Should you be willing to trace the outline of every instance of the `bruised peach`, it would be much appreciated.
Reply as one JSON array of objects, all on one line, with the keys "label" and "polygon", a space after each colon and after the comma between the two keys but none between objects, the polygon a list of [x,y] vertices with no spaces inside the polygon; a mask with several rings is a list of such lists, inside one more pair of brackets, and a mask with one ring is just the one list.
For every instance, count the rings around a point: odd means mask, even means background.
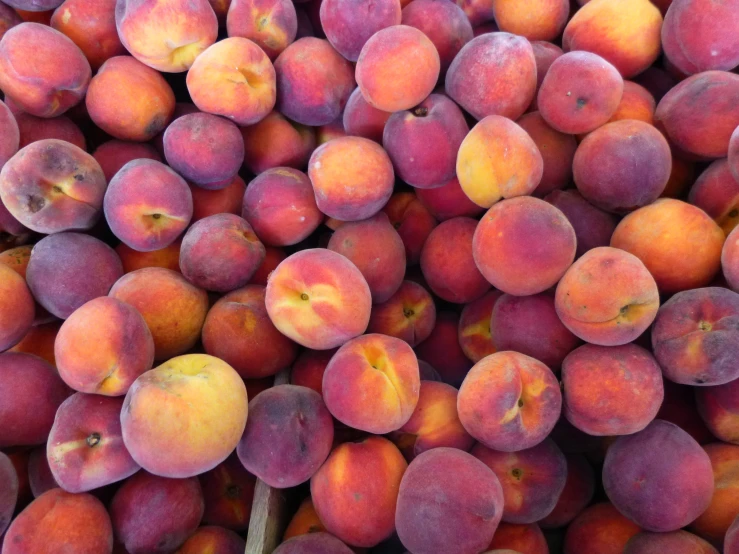
[{"label": "bruised peach", "polygon": [[493,552],[501,552],[504,554],[509,554],[512,552],[526,552],[530,554],[549,554],[549,549],[545,537],[541,530],[537,524],[521,525],[501,522],[497,528],[493,539],[488,548]]},{"label": "bruised peach", "polygon": [[725,158],[715,161],[702,172],[691,188],[688,198],[689,202],[705,211],[724,231],[728,235],[739,223],[739,183],[730,170],[730,165]]},{"label": "bruised peach", "polygon": [[162,161],[155,148],[147,144],[122,141],[113,139],[102,144],[93,152],[93,156],[101,167],[105,176],[106,181],[110,181],[121,168],[129,162],[138,159],[149,159],[158,161]]},{"label": "bruised peach", "polygon": [[443,221],[457,217],[476,217],[482,213],[485,209],[472,202],[462,189],[459,180],[455,177],[440,187],[436,187],[431,189],[415,189],[416,195],[420,201],[431,213],[436,220]]},{"label": "bruised peach", "polygon": [[584,455],[576,454],[566,454],[567,466],[567,478],[563,489],[553,510],[544,518],[538,524],[547,529],[563,527],[568,524],[589,505],[593,498],[595,491],[595,475],[591,464]]},{"label": "bruised peach", "polygon": [[562,133],[550,127],[538,112],[532,112],[521,117],[517,122],[520,127],[530,135],[537,147],[542,157],[543,163],[543,172],[540,182],[532,194],[540,198],[553,191],[564,188],[570,183],[572,176],[572,163],[577,147],[577,142],[573,136]]},{"label": "bruised peach", "polygon": [[352,62],[356,62],[365,43],[377,32],[388,27],[401,24],[401,4],[396,0],[385,0],[370,2],[366,0],[325,0],[321,2],[320,13],[321,26],[329,42],[343,57]]},{"label": "bruised peach", "polygon": [[532,447],[542,442],[553,428],[561,412],[562,398],[556,378],[549,368],[537,360],[515,352],[506,351],[492,354],[484,358],[471,369],[461,386],[458,398],[458,409],[460,420],[468,432],[488,448],[509,452]]},{"label": "bruised peach", "polygon": [[436,318],[436,310],[434,302],[431,296],[425,288],[415,282],[405,280],[397,291],[386,301],[373,306],[367,332],[383,334],[403,340],[413,347],[426,339],[432,331]]},{"label": "bruised peach", "polygon": [[415,348],[419,359],[431,363],[440,376],[442,381],[456,387],[461,384],[472,364],[461,347],[458,332],[460,321],[459,316],[453,312],[443,311],[437,314],[435,325],[428,337]]},{"label": "bruised peach", "polygon": [[242,532],[248,529],[252,507],[256,478],[245,469],[235,453],[211,470],[199,476],[204,498],[204,511],[202,523],[209,525],[217,525],[238,532]]},{"label": "bruised peach", "polygon": [[739,444],[739,405],[737,391],[739,391],[739,379],[726,384],[710,387],[702,387],[695,389],[697,409],[706,425],[713,435],[722,441]]},{"label": "bruised peach", "polygon": [[245,145],[245,165],[252,173],[259,174],[269,169],[284,166],[302,170],[307,168],[308,160],[316,145],[316,137],[313,129],[290,121],[277,111],[272,111],[256,124],[241,129]]},{"label": "bruised peach", "polygon": [[720,543],[730,527],[736,514],[739,514],[739,505],[737,491],[739,487],[739,446],[720,443],[716,442],[705,446],[704,448],[710,459],[714,475],[714,493],[710,505],[691,525],[691,529],[702,537],[716,543]]},{"label": "bruised peach", "polygon": [[227,31],[229,37],[243,37],[254,42],[273,60],[290,44],[295,40],[298,28],[298,20],[294,4],[289,0],[231,0],[227,18]]},{"label": "bruised peach", "polygon": [[502,293],[496,290],[491,290],[481,297],[465,305],[460,316],[459,325],[459,343],[465,354],[472,362],[476,363],[486,356],[497,351],[492,338],[492,320],[494,308]]},{"label": "bruised peach", "polygon": [[18,344],[29,331],[33,323],[35,315],[34,299],[23,276],[18,273],[8,265],[0,262],[0,351],[5,351]]},{"label": "bruised peach", "polygon": [[180,272],[179,261],[181,242],[182,240],[178,239],[168,246],[161,249],[148,252],[142,252],[135,250],[123,243],[119,244],[115,249],[121,260],[123,265],[124,273],[129,273],[138,269],[150,267],[158,267]]},{"label": "bruised peach", "polygon": [[332,535],[324,532],[317,532],[292,538],[279,545],[273,554],[350,554],[354,551],[349,548],[346,544]]},{"label": "bruised peach", "polygon": [[242,203],[246,189],[246,185],[243,179],[237,175],[225,187],[217,190],[210,190],[199,187],[195,185],[190,185],[191,194],[193,199],[193,214],[191,222],[193,223],[212,215],[228,213],[235,215],[241,215]]},{"label": "bruised peach", "polygon": [[244,540],[233,531],[219,527],[210,526],[206,526],[198,529],[187,539],[177,551],[178,554],[203,554],[209,551],[216,552],[220,554],[242,554],[245,550],[246,544]]},{"label": "bruised peach", "polygon": [[31,115],[24,112],[18,112],[15,116],[20,134],[20,149],[34,142],[46,139],[56,139],[68,142],[86,151],[87,148],[85,136],[80,129],[72,120],[65,116],[59,116],[52,118],[42,118]]},{"label": "bruised peach", "polygon": [[407,265],[414,265],[419,262],[423,246],[431,232],[436,227],[437,222],[428,209],[421,203],[415,194],[407,192],[399,192],[392,196],[383,209],[400,236],[405,246]]},{"label": "bruised peach", "polygon": [[522,36],[530,40],[552,40],[558,37],[566,25],[570,9],[570,3],[566,0],[536,0],[525,5],[515,0],[496,0],[492,3],[496,23],[500,30],[506,32]]},{"label": "bruised peach", "polygon": [[598,552],[604,554],[623,554],[624,547],[632,537],[641,531],[639,526],[621,514],[609,503],[599,503],[586,508],[572,523],[568,528],[564,542],[564,554],[586,554],[592,552]]}]

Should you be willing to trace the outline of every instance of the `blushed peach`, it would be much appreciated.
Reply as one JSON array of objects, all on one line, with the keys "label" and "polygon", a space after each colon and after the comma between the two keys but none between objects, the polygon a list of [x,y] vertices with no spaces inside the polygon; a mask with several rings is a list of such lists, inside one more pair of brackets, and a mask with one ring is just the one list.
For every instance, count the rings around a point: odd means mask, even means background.
[{"label": "blushed peach", "polygon": [[318,532],[291,538],[280,545],[273,554],[351,554],[353,551],[341,541],[332,535],[324,532]]},{"label": "blushed peach", "polygon": [[72,120],[65,116],[59,116],[52,118],[41,118],[22,112],[17,112],[15,116],[20,134],[20,149],[34,142],[46,139],[55,139],[68,142],[78,147],[83,150],[86,150],[86,140],[81,130]]},{"label": "blushed peach", "polygon": [[691,188],[688,198],[689,202],[705,211],[724,231],[728,235],[739,223],[739,183],[732,174],[729,164],[725,158],[713,162],[701,173]]},{"label": "blushed peach", "polygon": [[0,351],[5,351],[18,344],[29,331],[34,321],[35,311],[34,299],[23,276],[18,273],[8,265],[0,262],[0,322]]},{"label": "blushed peach", "polygon": [[246,189],[246,184],[241,177],[235,176],[225,187],[217,190],[210,190],[194,185],[189,185],[193,201],[193,215],[191,221],[193,223],[210,216],[214,215],[227,213],[240,216],[242,208],[242,203]]},{"label": "blushed peach", "polygon": [[563,30],[568,20],[570,9],[570,3],[566,0],[539,0],[525,5],[515,0],[494,0],[493,9],[496,23],[501,31],[519,35],[531,40],[552,40],[558,37]]},{"label": "blushed peach", "polygon": [[433,363],[433,367],[441,377],[443,382],[459,388],[472,364],[465,354],[460,344],[458,333],[460,318],[455,312],[443,311],[437,313],[436,322],[428,338],[419,344],[416,349],[419,360],[423,360],[429,363]]},{"label": "blushed peach", "polygon": [[586,554],[594,551],[604,554],[623,554],[624,547],[632,537],[641,531],[640,527],[621,514],[609,503],[599,503],[586,508],[572,523],[568,528],[564,542],[564,554]]},{"label": "blushed peach", "polygon": [[227,18],[227,31],[229,37],[243,37],[254,42],[273,60],[290,44],[295,40],[298,28],[298,20],[294,4],[289,0],[231,0]]},{"label": "blushed peach", "polygon": [[686,531],[680,530],[667,533],[658,533],[642,532],[631,538],[624,548],[624,554],[650,554],[668,551],[678,554],[686,553],[705,554],[718,554],[719,551],[714,548],[711,544],[699,537]]},{"label": "blushed peach", "polygon": [[695,389],[697,409],[706,425],[713,435],[722,441],[739,444],[739,405],[737,391],[739,391],[739,379],[726,384],[712,387],[702,387]]},{"label": "blushed peach", "polygon": [[413,27],[405,25],[394,25],[378,31],[365,43],[358,58],[356,68],[356,79],[363,96],[369,104],[381,110],[391,112],[409,109],[423,101],[433,90],[440,72],[440,58],[434,44],[424,33]]},{"label": "blushed peach", "polygon": [[488,547],[493,552],[500,552],[503,554],[509,554],[512,552],[526,552],[530,554],[549,554],[549,548],[543,533],[537,524],[521,525],[501,522],[497,528],[492,541]]},{"label": "blushed peach", "polygon": [[652,124],[656,107],[655,99],[649,91],[641,85],[632,81],[625,80],[623,95],[619,105],[609,121],[632,120],[637,120]]},{"label": "blushed peach", "polygon": [[465,354],[472,362],[476,363],[486,356],[496,352],[496,348],[492,338],[492,319],[495,305],[503,293],[496,290],[491,290],[481,297],[466,304],[460,316],[458,337],[460,345]]},{"label": "blushed peach", "polygon": [[383,209],[403,241],[406,252],[406,260],[408,265],[415,265],[419,262],[423,246],[433,229],[437,226],[437,222],[428,209],[421,203],[415,194],[407,192],[399,192],[392,196]]},{"label": "blushed peach", "polygon": [[270,275],[277,267],[279,264],[287,258],[287,254],[281,249],[267,246],[266,249],[266,254],[262,263],[254,274],[250,282],[252,284],[266,286]]},{"label": "blushed peach", "polygon": [[259,122],[241,129],[245,145],[245,165],[252,173],[259,174],[271,168],[285,166],[303,170],[307,168],[309,158],[316,146],[316,137],[313,128],[290,121],[277,111],[272,111]]},{"label": "blushed peach", "polygon": [[462,189],[459,180],[455,177],[440,187],[436,187],[431,189],[415,189],[416,195],[420,201],[431,213],[433,217],[440,221],[444,221],[458,217],[478,217],[485,209],[472,202]]},{"label": "blushed peach", "polygon": [[113,139],[102,144],[93,152],[93,156],[100,166],[105,176],[106,181],[109,182],[121,168],[129,162],[138,159],[149,159],[158,161],[162,161],[160,156],[154,148],[148,144],[122,141]]},{"label": "blushed peach", "polygon": [[202,520],[203,524],[220,526],[238,532],[243,532],[248,529],[252,507],[256,478],[245,469],[235,453],[211,470],[199,476],[204,498],[204,512]]},{"label": "blushed peach", "polygon": [[329,42],[343,57],[352,62],[356,62],[365,43],[377,32],[388,27],[401,24],[401,6],[398,0],[384,0],[372,2],[365,0],[322,0],[320,10],[320,19],[322,28]]},{"label": "blushed peach", "polygon": [[703,446],[710,459],[714,475],[714,493],[710,505],[690,526],[691,530],[706,539],[718,545],[722,541],[733,521],[735,514],[739,514],[739,497],[736,493],[739,486],[739,446],[731,445],[717,442]]},{"label": "blushed peach", "polygon": [[509,452],[532,447],[543,441],[553,428],[561,412],[562,398],[557,380],[552,371],[539,361],[519,353],[507,351],[492,354],[484,358],[471,369],[461,386],[458,398],[458,411],[460,419],[466,430],[475,438],[489,448]]},{"label": "blushed peach", "polygon": [[323,375],[328,364],[336,351],[335,349],[320,351],[310,350],[306,349],[300,354],[292,365],[290,373],[290,384],[306,387],[322,394],[322,389]]},{"label": "blushed peach", "polygon": [[576,454],[566,454],[567,466],[567,477],[564,488],[561,493],[553,510],[538,523],[546,529],[563,527],[568,524],[588,506],[594,497],[595,489],[595,475],[591,464],[584,455]]},{"label": "blushed peach", "polygon": [[181,243],[181,239],[177,239],[170,245],[161,249],[148,252],[142,252],[135,250],[121,242],[115,249],[120,258],[123,265],[124,273],[129,273],[136,270],[149,267],[158,267],[180,272],[179,261]]},{"label": "blushed peach", "polygon": [[242,554],[245,550],[246,544],[244,540],[234,532],[220,527],[206,526],[198,529],[187,539],[177,551],[178,554],[204,554],[209,550],[223,554]]},{"label": "blushed peach", "polygon": [[363,137],[374,141],[381,144],[383,137],[384,127],[387,121],[392,114],[378,109],[372,106],[365,100],[359,87],[356,87],[350,96],[345,107],[342,118],[345,131],[347,135]]},{"label": "blushed peach", "polygon": [[373,305],[368,328],[368,332],[382,334],[398,338],[406,342],[413,347],[428,338],[434,327],[436,318],[436,309],[432,297],[424,287],[412,281],[407,280],[402,282],[398,290],[387,301]]}]

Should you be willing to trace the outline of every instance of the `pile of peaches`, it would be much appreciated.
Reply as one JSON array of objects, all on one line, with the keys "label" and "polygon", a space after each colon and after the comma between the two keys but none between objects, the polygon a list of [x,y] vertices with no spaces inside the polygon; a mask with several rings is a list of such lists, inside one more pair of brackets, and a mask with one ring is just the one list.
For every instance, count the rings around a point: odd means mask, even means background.
[{"label": "pile of peaches", "polygon": [[269,514],[282,539],[274,554],[739,554],[739,74],[739,0],[149,0],[1,0],[0,10],[0,379],[0,553],[9,554],[243,554],[257,479],[293,499],[293,511],[284,522]]}]

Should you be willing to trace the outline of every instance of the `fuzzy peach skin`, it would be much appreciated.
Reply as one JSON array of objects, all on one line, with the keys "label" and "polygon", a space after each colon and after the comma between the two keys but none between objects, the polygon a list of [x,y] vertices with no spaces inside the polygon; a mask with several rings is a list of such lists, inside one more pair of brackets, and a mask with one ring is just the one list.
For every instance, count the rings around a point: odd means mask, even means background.
[{"label": "fuzzy peach skin", "polygon": [[471,453],[495,473],[502,485],[504,502],[502,519],[509,523],[530,524],[540,520],[551,512],[564,488],[567,476],[567,464],[565,456],[557,445],[549,438],[535,446],[512,453],[492,450],[481,444],[476,444]]},{"label": "fuzzy peach skin", "polygon": [[488,355],[492,354],[497,351],[492,338],[492,320],[494,308],[498,300],[504,294],[499,291],[492,289],[481,297],[466,304],[461,313],[459,321],[458,337],[459,343],[464,353],[472,362],[476,363]]},{"label": "fuzzy peach skin", "polygon": [[430,450],[417,457],[409,466],[401,482],[395,517],[398,536],[405,547],[415,554],[434,554],[440,552],[451,554],[461,554],[482,551],[491,542],[503,512],[503,492],[496,476],[486,465],[469,454],[456,449],[443,447]]},{"label": "fuzzy peach skin", "polygon": [[520,525],[501,522],[496,530],[495,534],[492,541],[488,547],[493,553],[498,552],[505,554],[524,552],[531,554],[549,554],[549,549],[544,535],[537,524]]},{"label": "fuzzy peach skin", "polygon": [[226,187],[216,190],[210,190],[202,188],[196,185],[189,185],[193,200],[193,215],[191,224],[212,215],[228,213],[236,215],[241,215],[242,203],[246,189],[246,184],[241,177],[235,176]]},{"label": "fuzzy peach skin", "polygon": [[[536,63],[533,50],[529,42],[525,38],[508,33],[486,33],[473,39],[462,48],[450,65],[445,80],[445,90],[447,94],[476,119],[481,120],[487,116],[495,115],[517,120],[524,113],[534,97],[537,82],[536,75]],[[497,59],[495,64],[488,64],[489,59]]]},{"label": "fuzzy peach skin", "polygon": [[59,116],[52,118],[42,118],[34,116],[24,112],[17,112],[15,116],[20,134],[20,143],[19,147],[22,148],[34,142],[45,139],[56,139],[68,142],[76,146],[85,151],[87,150],[86,139],[79,126],[66,116]]},{"label": "fuzzy peach skin", "polygon": [[456,166],[457,176],[464,193],[476,204],[486,209],[502,199],[531,194],[540,183],[544,168],[543,159],[536,144],[525,130],[512,121],[501,116],[491,115],[480,121],[466,136],[459,149]]},{"label": "fuzzy peach skin", "polygon": [[84,97],[91,79],[91,70],[90,65],[81,50],[66,36],[50,27],[36,23],[25,22],[12,28],[4,34],[0,49],[0,87],[8,99],[24,111],[39,117],[54,117],[62,114],[80,102]]},{"label": "fuzzy peach skin", "polygon": [[321,2],[320,13],[321,26],[329,42],[343,57],[352,62],[356,62],[364,45],[376,32],[391,26],[398,26],[401,22],[401,6],[398,0],[382,0],[378,1],[360,0],[326,0]]},{"label": "fuzzy peach skin", "polygon": [[435,87],[440,71],[440,59],[434,43],[422,32],[415,28],[405,25],[393,25],[376,32],[363,46],[356,65],[356,79],[363,96],[369,104],[383,111],[393,112],[412,108],[425,99]]},{"label": "fuzzy peach skin", "polygon": [[23,277],[8,265],[0,262],[0,351],[5,351],[18,344],[29,331],[33,323],[35,315],[35,308],[34,299]]},{"label": "fuzzy peach skin", "polygon": [[667,533],[658,533],[642,532],[630,539],[624,550],[624,554],[655,554],[661,552],[669,552],[681,554],[719,554],[719,551],[708,542],[698,536],[683,530],[679,530]]},{"label": "fuzzy peach skin", "polygon": [[324,218],[317,206],[311,182],[306,174],[301,171],[287,167],[277,167],[263,172],[250,182],[243,197],[241,216],[250,223],[260,240],[266,244],[274,246],[289,246],[300,242],[308,237],[320,224]]},{"label": "fuzzy peach skin", "polygon": [[382,437],[370,437],[360,442],[341,444],[332,452],[325,463],[311,479],[311,494],[316,511],[328,532],[350,545],[355,546],[371,547],[389,537],[395,529],[396,506],[401,479],[408,466],[401,453],[393,443]]},{"label": "fuzzy peach skin", "polygon": [[4,3],[0,5],[0,40],[7,31],[23,22],[23,20],[17,12],[12,8]]},{"label": "fuzzy peach skin", "polygon": [[702,387],[695,389],[696,404],[699,413],[708,428],[715,437],[725,442],[739,444],[739,405],[737,392],[739,391],[739,379],[726,384],[712,387]]},{"label": "fuzzy peach skin", "polygon": [[[689,77],[676,85],[659,101],[655,114],[655,124],[664,131],[672,144],[682,150],[695,156],[707,158],[718,158],[726,156],[731,135],[739,124],[739,75],[723,71],[707,71]],[[703,106],[701,110],[694,110],[695,105]]]},{"label": "fuzzy peach skin", "polygon": [[623,554],[624,547],[632,537],[641,531],[640,527],[618,512],[610,503],[605,502],[592,505],[584,510],[572,523],[568,528],[564,541],[564,554],[587,554],[593,552],[598,552],[604,554]]},{"label": "fuzzy peach skin", "polygon": [[194,0],[184,4],[175,0],[117,0],[115,11],[116,24],[121,41],[128,51],[141,62],[161,72],[179,73],[188,70],[199,55],[216,41],[218,29],[217,18],[208,0]]},{"label": "fuzzy peach skin", "polygon": [[141,376],[129,388],[121,413],[123,441],[134,459],[149,472],[167,477],[182,478],[203,473],[222,463],[236,447],[245,427],[248,409],[246,388],[237,372],[222,360],[203,354],[191,354],[174,358]]},{"label": "fuzzy peach skin", "polygon": [[64,382],[76,391],[108,396],[119,396],[125,394],[133,381],[140,375],[152,367],[154,359],[154,342],[145,321],[135,308],[116,299],[103,296],[89,301],[73,312],[60,329],[54,344],[56,366]]},{"label": "fuzzy peach skin", "polygon": [[542,157],[543,163],[543,172],[540,182],[532,194],[538,197],[542,197],[555,190],[563,189],[570,184],[572,177],[572,162],[578,146],[575,137],[559,132],[548,125],[539,112],[532,112],[526,114],[517,121],[518,125],[531,136]]},{"label": "fuzzy peach skin", "polygon": [[359,87],[356,87],[350,96],[344,109],[342,120],[346,135],[363,137],[374,141],[380,144],[382,143],[384,128],[387,121],[392,114],[378,109],[372,106],[365,100]]},{"label": "fuzzy peach skin", "polygon": [[256,478],[245,469],[235,453],[213,469],[199,476],[199,480],[202,488],[205,508],[202,520],[203,524],[220,526],[241,533],[248,529],[252,507]]},{"label": "fuzzy peach skin", "polygon": [[351,64],[337,53],[328,41],[312,37],[305,37],[291,44],[276,58],[274,66],[277,78],[277,110],[290,119],[304,125],[318,126],[329,124],[340,116],[355,85],[354,75]]},{"label": "fuzzy peach skin", "polygon": [[173,116],[175,105],[175,98],[171,87],[158,72],[146,66],[130,56],[117,56],[110,59],[103,64],[91,82],[86,99],[86,106],[90,117],[97,126],[117,139],[142,142],[150,140],[167,126]]},{"label": "fuzzy peach skin", "polygon": [[202,111],[226,117],[239,125],[252,125],[263,119],[275,107],[276,95],[276,82],[275,69],[267,56],[258,45],[247,39],[239,37],[233,37],[222,40],[211,46],[196,58],[187,75],[187,88],[195,105]]},{"label": "fuzzy peach skin", "polygon": [[101,167],[105,176],[106,181],[109,182],[121,168],[129,162],[138,159],[150,159],[158,161],[162,161],[162,159],[154,147],[148,144],[124,141],[113,139],[102,144],[96,148],[92,155]]},{"label": "fuzzy peach skin", "polygon": [[442,186],[429,189],[415,189],[416,196],[425,207],[429,210],[433,217],[440,221],[445,221],[457,217],[470,217],[475,218],[484,212],[484,208],[472,202],[462,189],[456,176]]},{"label": "fuzzy peach skin", "polygon": [[154,340],[156,360],[164,360],[184,353],[190,349],[199,339],[208,308],[208,298],[206,292],[192,285],[178,273],[164,268],[151,267],[137,270],[123,276],[110,288],[109,296],[131,305],[139,311],[145,320]]},{"label": "fuzzy peach skin", "polygon": [[624,120],[637,120],[652,124],[656,107],[656,103],[654,95],[641,85],[632,81],[624,80],[624,89],[621,101],[615,112],[611,117],[610,122]]},{"label": "fuzzy peach skin", "polygon": [[384,434],[399,429],[408,422],[418,402],[420,387],[420,377],[416,355],[407,343],[397,338],[376,334],[368,334],[349,341],[338,350],[327,366],[323,376],[322,393],[328,409],[336,419],[348,426],[375,434]]},{"label": "fuzzy peach skin", "polygon": [[109,226],[117,238],[135,250],[144,251],[158,250],[172,244],[189,224],[192,216],[193,208],[191,192],[184,179],[163,163],[153,160],[141,159],[127,163],[111,181],[105,194],[104,205],[105,216]]},{"label": "fuzzy peach skin", "polygon": [[538,444],[550,433],[560,415],[562,400],[560,389],[556,378],[549,368],[537,360],[516,352],[504,351],[489,355],[473,366],[460,387],[457,406],[460,420],[467,431],[480,442],[489,448],[509,452],[529,448]]},{"label": "fuzzy peach skin", "polygon": [[384,149],[373,141],[359,137],[347,136],[335,139],[318,147],[310,157],[308,175],[312,183],[318,208],[325,214],[341,221],[355,221],[365,219],[375,214],[383,208],[392,195],[394,183],[394,173],[391,161]]},{"label": "fuzzy peach skin", "polygon": [[187,539],[177,551],[178,554],[203,554],[209,551],[221,554],[243,554],[246,546],[245,540],[233,531],[219,527],[209,526],[205,526],[200,528]]},{"label": "fuzzy peach skin", "polygon": [[5,164],[0,172],[0,200],[15,219],[29,229],[46,234],[69,230],[89,230],[99,219],[106,186],[105,178],[101,168],[94,158],[76,146],[60,140],[46,139],[31,144],[20,150]]},{"label": "fuzzy peach skin", "polygon": [[113,547],[113,531],[110,518],[102,502],[90,494],[72,494],[59,488],[55,488],[40,496],[20,513],[6,531],[3,549],[3,554],[24,554],[30,552],[57,552],[72,551],[78,554],[111,554]]},{"label": "fuzzy peach skin", "polygon": [[567,466],[567,477],[564,488],[554,508],[548,516],[539,521],[539,525],[546,529],[561,528],[567,525],[589,505],[594,497],[596,481],[593,468],[586,456],[579,454],[566,454]]},{"label": "fuzzy peach skin", "polygon": [[421,285],[413,281],[405,280],[394,294],[385,302],[373,305],[368,328],[368,332],[381,334],[402,339],[412,347],[427,339],[434,327],[436,319],[436,308],[433,299],[428,291]]},{"label": "fuzzy peach skin", "polygon": [[522,36],[530,40],[553,40],[558,37],[563,30],[568,20],[570,9],[570,4],[568,0],[536,0],[531,3],[524,4],[515,0],[494,0],[492,4],[496,23],[501,31]]},{"label": "fuzzy peach skin", "polygon": [[642,430],[655,418],[664,398],[664,392],[660,367],[648,351],[633,343],[620,346],[608,346],[584,345],[571,352],[563,361],[561,378],[563,387],[564,415],[575,427],[590,435],[599,436],[628,435]]},{"label": "fuzzy peach skin", "polygon": [[354,551],[341,541],[332,535],[324,532],[317,532],[292,538],[279,545],[273,554],[350,554]]},{"label": "fuzzy peach skin", "polygon": [[618,221],[617,217],[590,204],[577,190],[569,189],[567,190],[556,190],[547,195],[544,200],[555,206],[565,215],[575,231],[577,241],[576,258],[580,257],[586,252],[594,248],[606,246],[610,244],[611,237]]},{"label": "fuzzy peach skin", "polygon": [[259,174],[269,169],[284,166],[302,170],[307,168],[309,158],[316,146],[316,137],[313,128],[292,122],[276,111],[272,111],[259,122],[241,129],[245,145],[245,165],[252,173]]},{"label": "fuzzy peach skin", "polygon": [[424,244],[431,232],[439,224],[427,208],[423,205],[415,194],[408,192],[401,192],[393,194],[383,209],[398,232],[405,246],[407,265],[414,265],[418,264]]},{"label": "fuzzy peach skin", "polygon": [[709,507],[714,489],[714,479],[710,458],[692,437],[675,425],[662,420],[655,420],[643,430],[634,434],[620,437],[608,448],[603,469],[603,481],[605,492],[618,510],[646,530],[657,532],[665,532],[677,530],[693,521]]},{"label": "fuzzy peach skin", "polygon": [[313,504],[312,500],[309,496],[301,502],[297,510],[289,522],[287,527],[283,536],[283,541],[299,536],[313,534],[321,533],[325,532],[325,528],[318,517]]},{"label": "fuzzy peach skin", "polygon": [[660,301],[657,285],[646,267],[637,257],[616,248],[600,247],[589,251],[573,264],[558,284],[555,297],[555,307],[560,318],[567,328],[580,338],[594,344],[609,346],[625,344],[634,340],[650,326],[656,316]]},{"label": "fuzzy peach skin", "polygon": [[660,34],[662,23],[662,17],[658,9],[647,0],[591,0],[573,16],[564,31],[562,42],[565,51],[585,50],[600,55],[614,65],[625,78],[633,77],[648,68],[659,56],[661,48]]},{"label": "fuzzy peach skin", "polygon": [[728,236],[723,247],[721,260],[722,264],[723,274],[728,284],[734,291],[739,292],[739,232],[735,228]]},{"label": "fuzzy peach skin", "polygon": [[725,238],[724,232],[708,215],[699,208],[678,200],[664,198],[631,213],[618,224],[611,239],[611,246],[627,251],[641,260],[654,278],[661,292],[668,293],[705,286],[715,277],[721,267],[721,254]]},{"label": "fuzzy peach skin", "polygon": [[232,0],[227,14],[227,31],[229,37],[241,37],[249,39],[255,43],[273,60],[290,44],[295,40],[298,28],[298,20],[294,4],[289,0]]},{"label": "fuzzy peach skin", "polygon": [[20,146],[20,132],[15,115],[5,103],[0,100],[0,136],[3,136],[0,140],[0,170],[4,165],[17,152]]},{"label": "fuzzy peach skin", "polygon": [[540,199],[525,196],[505,200],[496,204],[485,214],[475,230],[472,246],[475,263],[482,274],[494,287],[506,293],[521,296],[543,292],[557,283],[574,261],[576,250],[576,236],[572,226],[560,210]]},{"label": "fuzzy peach skin", "polygon": [[149,267],[159,267],[175,271],[180,273],[179,261],[181,242],[181,238],[164,248],[148,252],[141,252],[133,249],[121,242],[115,249],[121,260],[124,269],[124,273],[129,273],[138,269]]},{"label": "fuzzy peach skin", "polygon": [[689,202],[705,211],[724,231],[728,235],[739,223],[739,183],[732,173],[729,162],[725,159],[719,159],[710,164],[699,176],[691,188],[688,197]]},{"label": "fuzzy peach skin", "polygon": [[217,301],[209,311],[202,330],[202,341],[206,353],[217,357],[229,364],[245,379],[257,379],[271,376],[290,366],[297,355],[297,345],[278,331],[269,319],[265,305],[265,287],[258,285],[248,285],[242,288],[232,291]]}]

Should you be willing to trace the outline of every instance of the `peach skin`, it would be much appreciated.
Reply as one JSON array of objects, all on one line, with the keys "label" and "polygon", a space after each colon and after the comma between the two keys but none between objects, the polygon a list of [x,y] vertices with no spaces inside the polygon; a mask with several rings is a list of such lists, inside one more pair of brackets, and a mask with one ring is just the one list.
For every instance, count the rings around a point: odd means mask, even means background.
[{"label": "peach skin", "polygon": [[229,37],[243,37],[254,42],[273,60],[288,46],[295,40],[298,29],[298,19],[294,4],[289,0],[230,0],[226,24]]}]

